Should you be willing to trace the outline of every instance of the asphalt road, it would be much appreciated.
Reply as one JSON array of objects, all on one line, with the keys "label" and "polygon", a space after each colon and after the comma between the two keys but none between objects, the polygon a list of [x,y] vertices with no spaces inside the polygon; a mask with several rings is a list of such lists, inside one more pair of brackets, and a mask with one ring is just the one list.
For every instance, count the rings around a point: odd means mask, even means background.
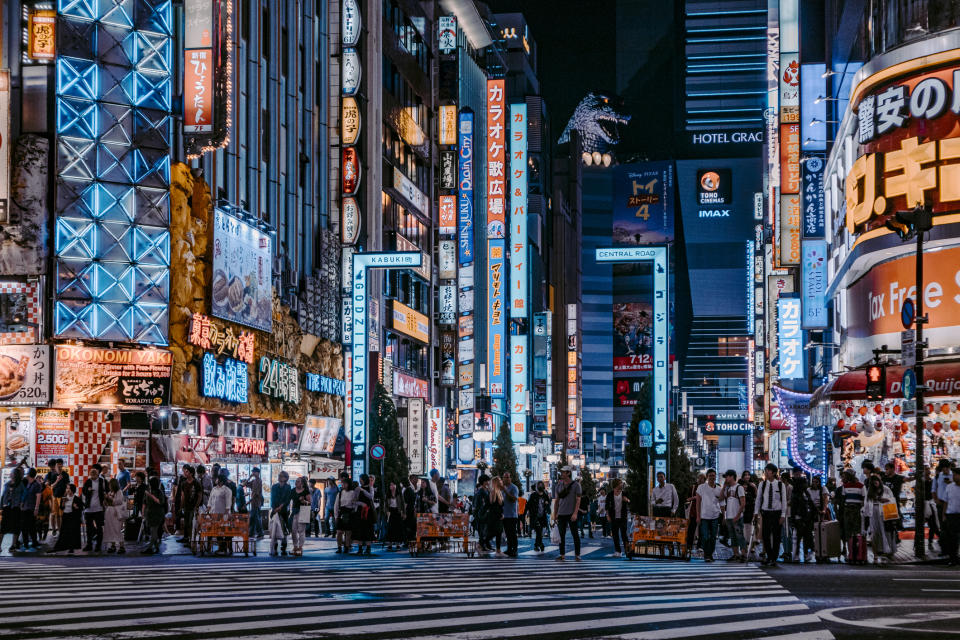
[{"label": "asphalt road", "polygon": [[765,572],[817,613],[828,630],[838,638],[904,639],[911,638],[960,637],[960,570],[934,565],[860,566],[811,564],[807,565],[781,565]]}]

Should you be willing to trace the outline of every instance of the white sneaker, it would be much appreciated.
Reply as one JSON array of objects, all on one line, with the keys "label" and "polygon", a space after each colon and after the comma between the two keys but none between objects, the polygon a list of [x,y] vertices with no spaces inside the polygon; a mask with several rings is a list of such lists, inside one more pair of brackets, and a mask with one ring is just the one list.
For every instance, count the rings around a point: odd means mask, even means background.
[{"label": "white sneaker", "polygon": [[618,558],[622,557],[622,556],[621,552],[615,552],[613,555],[614,558]]},{"label": "white sneaker", "polygon": [[815,554],[813,552],[809,552],[811,553],[808,553],[805,561],[807,563],[814,563],[816,560]]},{"label": "white sneaker", "polygon": [[506,557],[506,554],[502,553],[501,551],[497,551],[495,555],[495,557],[499,558]]}]

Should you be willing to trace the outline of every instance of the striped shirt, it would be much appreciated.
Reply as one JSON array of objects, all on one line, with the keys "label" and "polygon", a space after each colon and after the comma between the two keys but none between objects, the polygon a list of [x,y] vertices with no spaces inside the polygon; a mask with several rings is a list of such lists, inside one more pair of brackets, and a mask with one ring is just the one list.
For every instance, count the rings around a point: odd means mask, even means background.
[{"label": "striped shirt", "polygon": [[858,481],[852,483],[848,482],[844,482],[842,486],[844,505],[862,505],[865,499],[865,490],[863,484]]}]

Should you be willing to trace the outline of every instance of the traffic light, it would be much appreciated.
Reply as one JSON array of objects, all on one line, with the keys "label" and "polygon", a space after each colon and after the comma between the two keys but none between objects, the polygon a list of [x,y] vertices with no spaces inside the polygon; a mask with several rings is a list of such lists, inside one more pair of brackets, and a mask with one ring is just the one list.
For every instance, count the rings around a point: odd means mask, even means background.
[{"label": "traffic light", "polygon": [[886,386],[885,381],[886,376],[885,367],[881,365],[875,364],[868,367],[866,373],[867,377],[866,388],[866,398],[869,400],[883,400]]},{"label": "traffic light", "polygon": [[919,205],[912,210],[895,212],[894,216],[886,221],[886,227],[894,231],[904,240],[911,238],[918,234],[924,233],[932,228],[932,224],[933,213],[930,205]]}]

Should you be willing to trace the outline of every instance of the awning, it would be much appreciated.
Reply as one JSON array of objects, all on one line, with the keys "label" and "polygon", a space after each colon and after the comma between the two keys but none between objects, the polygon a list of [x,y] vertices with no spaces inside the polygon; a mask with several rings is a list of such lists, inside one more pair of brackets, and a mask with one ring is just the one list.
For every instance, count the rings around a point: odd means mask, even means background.
[{"label": "awning", "polygon": [[[824,400],[835,402],[862,400],[866,400],[866,374],[864,369],[845,373],[817,389],[810,404],[815,405]],[[940,362],[924,364],[924,373],[927,398],[953,397],[960,396],[960,362]],[[887,366],[886,371],[886,398],[902,398],[902,377],[906,368],[902,366]]]}]

